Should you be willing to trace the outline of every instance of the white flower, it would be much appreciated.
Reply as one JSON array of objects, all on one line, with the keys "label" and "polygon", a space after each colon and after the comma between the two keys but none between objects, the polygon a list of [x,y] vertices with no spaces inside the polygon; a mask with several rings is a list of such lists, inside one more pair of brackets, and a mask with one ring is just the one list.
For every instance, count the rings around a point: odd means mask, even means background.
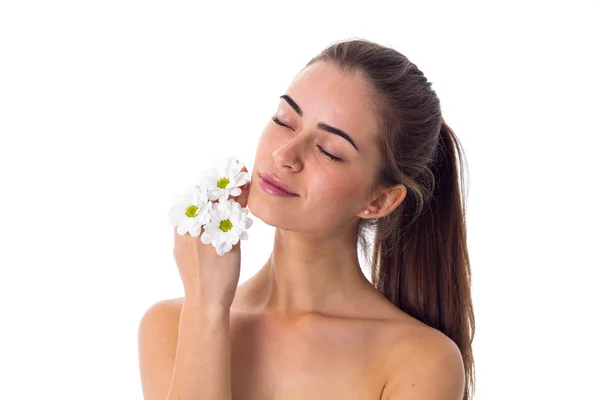
[{"label": "white flower", "polygon": [[250,176],[248,172],[240,172],[244,165],[236,160],[234,156],[219,160],[213,163],[213,167],[204,172],[198,179],[198,187],[206,189],[209,200],[227,201],[230,195],[234,197],[241,195],[241,186],[250,181]]},{"label": "white flower", "polygon": [[211,212],[211,220],[204,228],[205,230],[200,238],[202,243],[207,244],[212,244],[216,249],[218,255],[222,256],[231,250],[233,245],[237,244],[240,239],[244,240],[248,239],[247,229],[251,226],[253,222],[247,215],[249,210],[243,207],[233,199],[223,201],[221,200],[215,204]]},{"label": "white flower", "polygon": [[213,203],[208,200],[206,190],[195,186],[189,186],[184,194],[178,196],[175,205],[170,209],[169,216],[170,224],[177,227],[177,231],[179,235],[184,235],[188,231],[192,237],[197,237],[200,235],[201,228],[210,221],[211,212],[213,208]]},{"label": "white flower", "polygon": [[[184,235],[188,232],[195,237],[199,236],[202,243],[211,245],[216,248],[218,256],[222,256],[231,250],[239,241],[248,239],[247,229],[251,226],[253,221],[248,216],[248,209],[244,208],[236,201],[228,197],[238,197],[242,192],[241,187],[250,181],[250,174],[240,171],[245,166],[233,157],[229,157],[213,163],[213,167],[205,171],[198,180],[197,185],[189,186],[184,194],[179,196],[175,204],[171,209],[169,215],[170,224],[177,227],[178,235]],[[219,203],[213,203],[216,199]],[[203,228],[204,232],[200,235]]]}]

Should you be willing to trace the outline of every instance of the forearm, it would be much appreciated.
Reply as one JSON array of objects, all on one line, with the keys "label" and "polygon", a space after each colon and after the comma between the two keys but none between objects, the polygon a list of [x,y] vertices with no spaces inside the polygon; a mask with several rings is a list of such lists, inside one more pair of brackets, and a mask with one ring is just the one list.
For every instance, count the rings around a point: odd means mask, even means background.
[{"label": "forearm", "polygon": [[230,309],[207,310],[189,301],[185,301],[181,312],[176,356],[171,383],[167,400],[232,400],[231,383]]}]

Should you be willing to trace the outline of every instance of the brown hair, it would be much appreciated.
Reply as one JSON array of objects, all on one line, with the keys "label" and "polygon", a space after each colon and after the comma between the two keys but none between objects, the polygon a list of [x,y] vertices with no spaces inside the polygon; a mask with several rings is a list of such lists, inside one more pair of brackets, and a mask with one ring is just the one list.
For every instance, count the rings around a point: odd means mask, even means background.
[{"label": "brown hair", "polygon": [[334,43],[311,60],[306,66],[318,61],[333,62],[344,71],[361,73],[373,91],[375,108],[380,114],[379,137],[382,162],[373,188],[388,187],[403,184],[407,189],[406,197],[394,211],[381,218],[359,218],[358,237],[363,254],[367,254],[367,233],[374,232],[373,251],[369,261],[372,265],[372,283],[385,297],[406,313],[443,333],[455,342],[462,354],[465,372],[465,389],[463,400],[471,400],[474,389],[474,361],[471,347],[475,330],[475,322],[470,290],[471,272],[466,240],[465,201],[463,169],[464,152],[456,135],[443,119],[439,98],[422,72],[402,54],[391,48],[365,40],[358,39]]}]

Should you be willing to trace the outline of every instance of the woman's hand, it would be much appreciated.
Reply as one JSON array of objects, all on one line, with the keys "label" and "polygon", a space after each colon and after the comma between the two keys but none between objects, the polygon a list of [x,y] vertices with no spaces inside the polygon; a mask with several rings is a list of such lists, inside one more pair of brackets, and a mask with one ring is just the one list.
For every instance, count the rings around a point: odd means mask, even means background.
[{"label": "woman's hand", "polygon": [[[177,234],[177,227],[174,227],[174,248],[173,253],[185,291],[185,300],[197,306],[209,309],[229,309],[233,301],[239,280],[240,274],[241,254],[240,241],[227,253],[222,256],[218,255],[214,247],[210,244],[203,244],[200,238],[205,229],[202,229],[198,237],[193,237],[187,232],[184,236]],[[229,196],[243,207],[247,207],[247,199],[250,186],[250,181],[241,187],[242,192],[238,197]],[[243,166],[242,171],[247,172],[247,168]]]}]

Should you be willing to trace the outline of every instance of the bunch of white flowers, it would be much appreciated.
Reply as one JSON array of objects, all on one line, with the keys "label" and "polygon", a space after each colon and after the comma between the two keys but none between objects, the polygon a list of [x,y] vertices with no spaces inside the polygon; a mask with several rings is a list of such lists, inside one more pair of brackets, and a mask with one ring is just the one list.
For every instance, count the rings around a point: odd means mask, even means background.
[{"label": "bunch of white flowers", "polygon": [[178,235],[184,235],[188,231],[192,237],[199,237],[202,228],[205,228],[199,240],[205,244],[212,244],[218,255],[222,256],[231,250],[238,241],[248,239],[247,229],[254,223],[248,216],[248,210],[232,199],[228,199],[229,196],[238,196],[242,193],[241,186],[250,181],[250,175],[240,170],[245,166],[233,157],[214,161],[212,168],[204,171],[198,179],[196,185],[189,186],[184,194],[178,196],[175,204],[170,210],[169,216],[170,224],[177,227]]}]

